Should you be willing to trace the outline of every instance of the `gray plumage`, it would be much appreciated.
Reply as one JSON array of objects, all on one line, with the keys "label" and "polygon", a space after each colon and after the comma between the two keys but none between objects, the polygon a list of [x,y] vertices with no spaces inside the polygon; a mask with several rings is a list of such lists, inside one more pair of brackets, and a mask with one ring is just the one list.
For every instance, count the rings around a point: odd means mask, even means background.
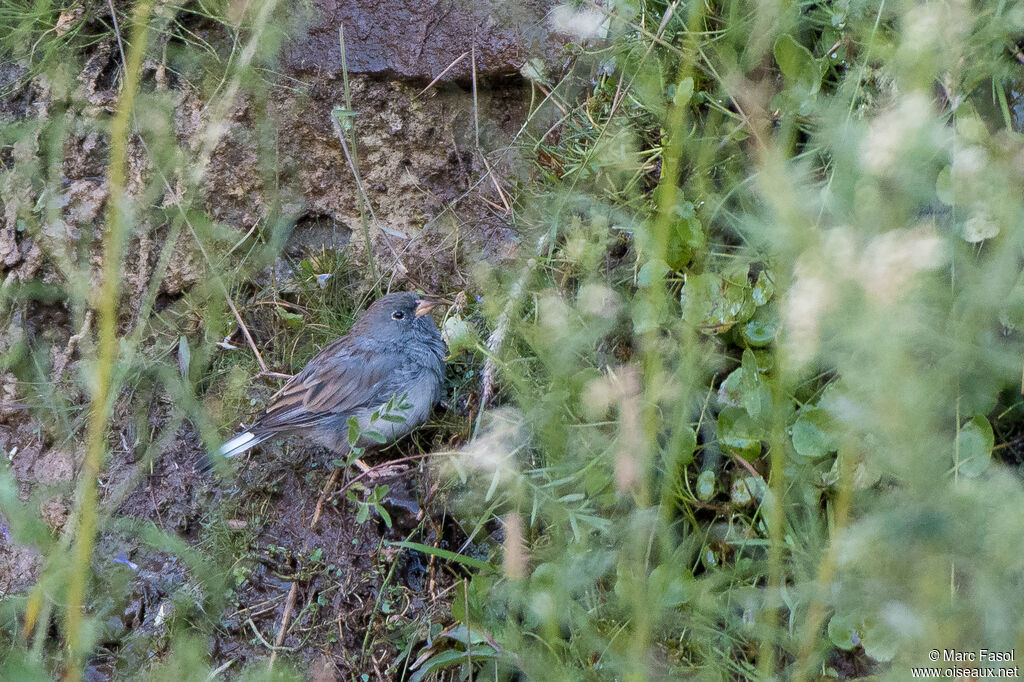
[{"label": "gray plumage", "polygon": [[[355,416],[361,430],[378,432],[389,442],[396,440],[424,422],[440,398],[444,378],[446,347],[435,324],[427,313],[439,300],[411,293],[393,293],[380,298],[358,317],[348,334],[325,347],[302,371],[290,379],[261,417],[246,431],[237,435],[222,446],[219,452],[226,457],[233,457],[276,435],[298,433],[340,455],[350,452],[348,419]],[[390,402],[392,418],[379,418],[371,424],[373,412],[383,413]],[[376,442],[364,436],[357,445],[364,447]]]}]

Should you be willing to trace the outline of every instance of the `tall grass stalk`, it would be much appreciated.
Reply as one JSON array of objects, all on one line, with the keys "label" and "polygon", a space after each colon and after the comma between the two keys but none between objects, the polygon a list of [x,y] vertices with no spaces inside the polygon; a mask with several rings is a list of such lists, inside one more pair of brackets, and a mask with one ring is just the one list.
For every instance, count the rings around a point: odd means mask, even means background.
[{"label": "tall grass stalk", "polygon": [[119,349],[117,330],[120,291],[122,249],[129,228],[130,212],[126,204],[125,188],[130,127],[135,98],[139,85],[149,32],[148,24],[153,4],[150,0],[143,0],[136,5],[131,22],[131,38],[118,107],[110,127],[110,158],[108,171],[107,228],[104,238],[101,288],[95,306],[98,310],[97,320],[98,352],[95,366],[86,442],[86,455],[81,472],[76,503],[78,524],[73,550],[73,568],[69,577],[66,602],[65,631],[69,652],[67,679],[77,682],[81,677],[84,660],[93,643],[83,630],[83,610],[97,525],[97,481],[104,456],[112,402],[111,384]]}]

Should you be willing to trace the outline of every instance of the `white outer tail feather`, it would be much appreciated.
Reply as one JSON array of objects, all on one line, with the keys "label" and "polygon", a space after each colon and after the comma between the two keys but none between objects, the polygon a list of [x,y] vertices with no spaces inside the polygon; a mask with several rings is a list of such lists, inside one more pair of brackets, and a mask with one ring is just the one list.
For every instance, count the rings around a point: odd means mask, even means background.
[{"label": "white outer tail feather", "polygon": [[219,451],[222,456],[229,458],[239,455],[268,439],[270,435],[263,435],[257,436],[250,432],[246,431],[234,437],[222,445]]}]

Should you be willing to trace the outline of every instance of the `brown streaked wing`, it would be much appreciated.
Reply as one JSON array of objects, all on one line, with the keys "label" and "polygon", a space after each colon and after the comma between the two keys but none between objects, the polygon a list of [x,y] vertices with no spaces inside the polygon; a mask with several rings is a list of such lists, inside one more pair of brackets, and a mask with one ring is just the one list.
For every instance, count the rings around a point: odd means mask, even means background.
[{"label": "brown streaked wing", "polygon": [[343,338],[330,344],[301,371],[286,384],[278,398],[268,407],[265,413],[252,427],[253,431],[275,431],[288,430],[317,422],[325,416],[343,414],[368,406],[376,400],[378,391],[373,388],[386,377],[394,367],[394,356],[390,354],[376,354],[372,357],[368,353],[341,347],[348,339]]}]

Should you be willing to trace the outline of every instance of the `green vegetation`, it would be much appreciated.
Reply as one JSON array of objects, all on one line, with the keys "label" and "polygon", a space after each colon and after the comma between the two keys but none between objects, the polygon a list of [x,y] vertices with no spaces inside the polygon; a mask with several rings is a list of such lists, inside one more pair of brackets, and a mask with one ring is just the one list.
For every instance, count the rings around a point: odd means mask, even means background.
[{"label": "green vegetation", "polygon": [[[269,679],[306,676],[305,654],[351,638],[345,662],[354,673],[408,679],[797,679],[906,678],[937,649],[1008,651],[1024,647],[1022,439],[1024,337],[1024,9],[1010,2],[843,0],[780,3],[628,1],[576,7],[602,35],[578,45],[570,73],[556,75],[539,59],[523,66],[534,96],[513,152],[530,163],[508,195],[521,257],[512,265],[477,263],[451,281],[471,281],[468,304],[445,318],[452,349],[446,409],[396,455],[414,462],[433,451],[430,502],[408,528],[393,522],[389,485],[354,478],[322,502],[346,513],[344,541],[374,558],[346,568],[296,530],[274,545],[256,529],[297,482],[314,502],[325,480],[325,461],[293,464],[290,444],[265,468],[236,473],[220,463],[199,531],[118,513],[148,471],[193,426],[194,450],[214,451],[223,433],[278,386],[260,370],[297,367],[339,333],[390,277],[366,250],[368,218],[351,250],[315,249],[293,262],[287,284],[264,272],[278,260],[296,217],[271,134],[254,140],[270,201],[264,218],[245,236],[217,220],[204,202],[203,177],[225,128],[208,124],[187,152],[175,139],[173,90],[161,85],[161,67],[195,91],[213,123],[225,123],[239,96],[264,105],[280,85],[270,68],[288,22],[271,0],[236,6],[137,4],[117,29],[124,49],[120,100],[98,113],[75,80],[104,33],[99,6],[10,1],[0,9],[0,52],[16,64],[11,93],[42,76],[56,95],[49,113],[0,123],[0,204],[18,231],[41,243],[52,275],[0,285],[0,373],[16,375],[20,401],[44,431],[38,438],[70,452],[90,444],[61,533],[38,509],[53,491],[70,499],[70,477],[42,490],[21,491],[10,467],[0,468],[0,506],[14,542],[40,549],[37,583],[0,601],[0,678],[45,679],[105,657],[120,676]],[[108,141],[106,215],[72,243],[61,242],[61,171],[69,138],[97,130]],[[168,556],[167,628],[116,633],[140,559],[109,560],[131,546],[147,561]],[[294,608],[298,648],[282,646],[258,615],[284,599],[281,589],[253,604],[260,576],[317,586]],[[46,331],[18,332],[39,305],[60,306],[85,359],[51,377],[67,341]],[[414,612],[398,557],[445,567],[432,605]],[[204,277],[170,302],[157,300],[179,239],[192,250]],[[354,151],[360,124],[347,80],[336,132]],[[121,255],[122,234],[156,250],[155,267],[137,273]],[[205,639],[229,633],[264,654],[243,656],[210,651]],[[235,303],[261,339],[259,358],[236,333]],[[345,598],[356,572],[376,587],[358,606]],[[93,294],[90,256],[102,250],[102,289]],[[343,621],[358,610],[370,625],[347,636]],[[439,541],[450,516],[461,534],[454,545]],[[126,165],[128,151],[149,159],[145,174]]]}]

